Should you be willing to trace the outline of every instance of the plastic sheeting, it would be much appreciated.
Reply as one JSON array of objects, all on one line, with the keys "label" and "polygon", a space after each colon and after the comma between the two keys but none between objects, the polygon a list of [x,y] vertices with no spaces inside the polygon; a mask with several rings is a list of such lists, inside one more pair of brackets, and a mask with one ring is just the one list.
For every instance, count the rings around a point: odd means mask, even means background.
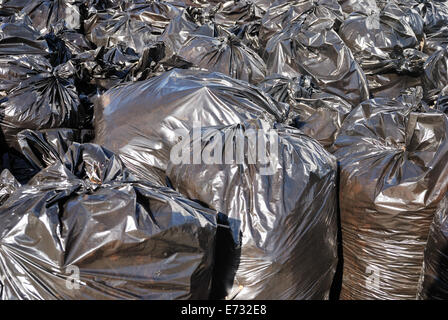
[{"label": "plastic sheeting", "polygon": [[442,113],[421,113],[411,112],[414,106],[396,100],[384,99],[375,99],[363,102],[347,117],[335,142],[335,154],[340,164],[340,188],[339,192],[344,262],[344,276],[341,295],[341,299],[415,299],[429,227],[437,208],[447,190],[448,178],[448,118]]},{"label": "plastic sheeting", "polygon": [[421,278],[419,284],[418,298],[428,300],[428,299],[435,300],[448,300],[448,197],[446,197],[440,204],[430,228],[427,245],[425,250],[424,261]]},{"label": "plastic sheeting", "polygon": [[120,155],[127,166],[135,173],[148,179],[158,178],[159,183],[165,183],[165,171],[171,149],[178,141],[183,132],[188,133],[195,124],[203,126],[220,125],[228,125],[263,116],[267,119],[281,121],[287,117],[287,106],[278,104],[258,88],[231,78],[219,73],[212,73],[201,71],[175,69],[159,76],[140,82],[117,87],[104,93],[96,103],[95,134],[95,143],[102,145]]},{"label": "plastic sheeting", "polygon": [[116,156],[99,146],[91,144],[73,144],[62,159],[40,172],[26,185],[13,192],[0,209],[0,274],[4,275],[1,285],[0,297],[4,299],[206,299],[210,291],[216,229],[216,214],[168,189],[135,180],[123,166]]},{"label": "plastic sheeting", "polygon": [[[184,142],[183,146],[189,146],[190,153],[198,143],[203,161],[198,164],[187,164],[171,159],[166,173],[174,187],[189,198],[197,200],[226,215],[233,236],[217,243],[217,266],[219,270],[213,292],[215,298],[240,299],[328,299],[337,261],[336,160],[313,139],[288,126],[278,125],[274,128],[266,122],[253,120],[244,123],[203,129],[202,136]],[[250,141],[251,130],[257,130],[259,151]],[[269,160],[264,163],[260,154],[260,144],[271,142],[264,152]],[[278,135],[278,145],[272,142],[272,130]],[[241,144],[247,146],[240,160]],[[232,239],[235,243],[235,248],[229,251]],[[219,158],[226,159],[224,163],[214,161]],[[212,161],[205,162],[209,155]],[[217,151],[211,151],[218,145]]]}]

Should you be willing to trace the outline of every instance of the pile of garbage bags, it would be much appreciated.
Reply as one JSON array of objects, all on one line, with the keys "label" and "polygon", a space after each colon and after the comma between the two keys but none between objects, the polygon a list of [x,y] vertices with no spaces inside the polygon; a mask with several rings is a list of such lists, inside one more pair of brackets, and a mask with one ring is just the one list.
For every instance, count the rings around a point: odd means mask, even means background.
[{"label": "pile of garbage bags", "polygon": [[448,299],[448,165],[448,1],[432,0],[212,0],[0,0],[0,299]]}]

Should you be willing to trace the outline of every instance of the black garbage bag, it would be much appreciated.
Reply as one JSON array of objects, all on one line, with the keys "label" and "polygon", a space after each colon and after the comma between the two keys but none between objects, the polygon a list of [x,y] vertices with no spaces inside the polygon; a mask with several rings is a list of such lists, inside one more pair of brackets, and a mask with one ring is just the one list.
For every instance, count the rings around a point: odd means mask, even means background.
[{"label": "black garbage bag", "polygon": [[9,16],[14,15],[20,12],[25,6],[29,4],[30,0],[2,0],[0,4],[0,9],[3,13],[3,16]]},{"label": "black garbage bag", "polygon": [[369,97],[366,78],[362,70],[354,59],[350,50],[334,30],[324,28],[318,19],[309,24],[307,23],[308,15],[302,15],[306,22],[298,22],[291,24],[282,31],[276,34],[268,41],[263,57],[267,64],[268,75],[278,74],[292,78],[302,75],[310,75],[322,91],[339,96],[354,106]]},{"label": "black garbage bag", "polygon": [[442,50],[448,47],[448,26],[446,26],[441,28],[436,32],[427,36],[426,39],[425,43],[424,50],[427,54],[432,54],[439,50]]},{"label": "black garbage bag", "polygon": [[277,33],[281,32],[291,24],[297,22],[301,22],[305,17],[310,21],[318,22],[316,24],[324,25],[330,29],[334,28],[337,30],[340,24],[344,19],[342,10],[337,0],[301,0],[289,1],[281,0],[273,3],[268,9],[266,13],[263,17],[261,23],[260,35],[261,47],[264,48],[269,40]]},{"label": "black garbage bag", "polygon": [[313,82],[310,76],[301,76],[290,79],[286,77],[274,75],[265,79],[259,86],[263,90],[268,93],[275,99],[280,102],[288,103],[291,108],[289,117],[292,121],[291,125],[298,128],[309,136],[314,138],[323,146],[328,150],[332,145],[344,119],[352,109],[351,105],[343,99],[337,96],[320,91],[317,86]]},{"label": "black garbage bag", "polygon": [[[337,261],[337,217],[336,162],[333,156],[327,152],[313,139],[288,126],[278,125],[274,127],[263,121],[249,120],[243,123],[226,126],[203,128],[202,136],[180,142],[188,157],[195,157],[195,143],[202,160],[197,164],[189,164],[172,157],[168,165],[167,174],[174,188],[191,199],[198,200],[228,217],[231,235],[224,242],[217,242],[216,252],[217,258],[216,262],[219,272],[215,273],[212,297],[231,299],[328,299]],[[232,251],[225,248],[233,243],[235,247]],[[266,146],[263,152],[258,151],[262,145]],[[255,134],[258,138],[252,139]]]},{"label": "black garbage bag", "polygon": [[144,49],[158,39],[172,18],[180,14],[179,9],[167,3],[156,1],[152,1],[144,4],[135,4],[124,10],[120,10],[110,9],[93,13],[85,22],[85,32],[88,39],[98,46],[102,46],[111,47],[120,44],[133,49],[138,53],[142,53]]},{"label": "black garbage bag", "polygon": [[448,5],[446,1],[428,0],[418,0],[416,5],[414,7],[415,10],[419,12],[424,22],[424,30],[425,34],[430,35],[439,32],[440,29],[447,26],[448,22]]},{"label": "black garbage bag", "polygon": [[90,142],[93,138],[93,130],[89,129],[75,129],[59,128],[57,129],[29,130],[24,130],[18,133],[16,141],[20,150],[8,149],[0,155],[0,167],[8,169],[11,173],[21,184],[25,184],[42,169],[60,160],[67,150],[74,142],[83,143]]},{"label": "black garbage bag", "polygon": [[206,299],[210,291],[216,228],[216,213],[182,197],[174,191],[134,179],[112,153],[97,145],[89,144],[73,144],[62,160],[38,173],[27,185],[17,189],[6,201],[0,209],[0,271],[2,286],[0,299]]},{"label": "black garbage bag", "polygon": [[434,108],[446,114],[448,114],[448,85],[441,90],[441,92],[438,97]]},{"label": "black garbage bag", "polygon": [[363,14],[370,15],[376,12],[379,12],[380,10],[375,0],[338,0],[338,4],[339,3],[344,14],[347,16],[354,12]]},{"label": "black garbage bag", "polygon": [[439,203],[447,191],[448,179],[448,118],[442,113],[422,113],[412,112],[412,105],[393,100],[380,98],[366,101],[352,111],[345,120],[335,143],[336,155],[340,166],[339,200],[341,217],[344,266],[341,299],[416,299],[417,286],[430,225]]},{"label": "black garbage bag", "polygon": [[0,206],[8,199],[10,195],[14,193],[20,186],[20,184],[11,173],[8,169],[5,169],[1,171],[0,176]]},{"label": "black garbage bag", "polygon": [[421,86],[422,84],[421,77],[404,74],[400,74],[394,72],[390,73],[365,75],[368,81],[370,95],[375,98],[388,98],[393,99],[399,96],[403,90],[413,87]]},{"label": "black garbage bag", "polygon": [[421,277],[419,283],[418,299],[431,300],[448,300],[448,215],[448,198],[445,197],[435,214],[434,219],[431,225],[427,243],[424,255],[424,260]]},{"label": "black garbage bag", "polygon": [[424,65],[424,73],[422,77],[422,81],[425,91],[427,100],[432,101],[436,100],[441,91],[444,87],[448,85],[448,48],[437,51],[428,58]]},{"label": "black garbage bag", "polygon": [[163,41],[170,55],[177,53],[192,35],[207,35],[213,37],[215,36],[215,31],[213,26],[201,28],[205,21],[210,22],[208,17],[204,17],[203,11],[195,8],[191,9],[182,10],[182,13],[172,19],[165,29],[159,40]]},{"label": "black garbage bag", "polygon": [[31,21],[26,17],[11,16],[1,22],[0,29],[0,96],[6,96],[9,91],[17,86],[21,81],[44,72],[49,72],[52,66],[47,58],[50,56],[50,49],[47,43],[31,25]]},{"label": "black garbage bag", "polygon": [[414,74],[419,75],[423,70],[423,65],[427,57],[426,55],[418,51],[420,43],[411,26],[404,18],[404,13],[396,4],[390,4],[385,7],[379,12],[368,15],[361,13],[352,13],[342,24],[339,31],[339,34],[344,42],[351,50],[355,59],[366,74],[378,74],[392,72]]},{"label": "black garbage bag", "polygon": [[92,44],[86,39],[84,35],[73,30],[68,29],[61,23],[51,26],[50,31],[44,37],[48,44],[49,48],[51,52],[50,60],[53,66],[65,63],[77,55],[82,53],[86,51],[92,50]]},{"label": "black garbage bag", "polygon": [[29,164],[36,170],[36,173],[58,161],[62,161],[62,158],[68,150],[71,145],[75,143],[86,143],[93,140],[93,130],[87,129],[77,130],[79,129],[72,129],[62,128],[60,129],[27,130],[24,130],[17,134],[17,138],[21,154],[27,159]]},{"label": "black garbage bag", "polygon": [[19,151],[16,134],[25,129],[37,130],[55,128],[81,128],[84,122],[83,117],[84,113],[82,109],[76,88],[72,77],[73,71],[70,65],[60,65],[51,72],[41,73],[23,81],[15,88],[9,92],[7,96],[0,101],[0,145],[6,145]]},{"label": "black garbage bag", "polygon": [[82,20],[80,7],[81,1],[77,0],[33,0],[28,2],[26,6],[22,9],[21,13],[25,14],[31,18],[33,26],[43,34],[51,30],[51,26],[61,22],[69,29],[80,29],[81,27]]},{"label": "black garbage bag", "polygon": [[256,21],[260,22],[265,12],[263,4],[259,5],[257,1],[249,0],[231,0],[229,1],[223,1],[219,3],[218,7],[214,9],[215,12],[213,16],[213,20],[216,24],[228,27],[235,25],[244,25]]},{"label": "black garbage bag", "polygon": [[222,73],[230,76],[233,78],[243,80],[253,84],[257,84],[265,79],[266,73],[266,67],[264,62],[257,53],[245,45],[234,35],[226,35],[218,37],[211,37],[199,35],[190,37],[184,44],[177,53],[179,57],[201,68]]},{"label": "black garbage bag", "polygon": [[148,80],[120,86],[113,88],[106,92],[95,102],[95,142],[119,154],[128,168],[138,175],[150,180],[159,177],[159,183],[165,183],[165,171],[172,146],[181,138],[182,134],[186,134],[196,125],[208,126],[215,125],[228,125],[259,117],[281,121],[287,117],[287,110],[280,106],[266,94],[256,87],[221,74],[195,70],[174,69]]}]

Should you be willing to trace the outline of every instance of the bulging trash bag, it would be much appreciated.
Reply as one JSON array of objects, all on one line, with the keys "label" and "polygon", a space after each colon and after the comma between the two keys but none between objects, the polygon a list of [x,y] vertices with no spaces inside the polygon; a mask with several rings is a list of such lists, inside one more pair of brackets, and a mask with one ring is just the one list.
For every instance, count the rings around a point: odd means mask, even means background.
[{"label": "bulging trash bag", "polygon": [[223,73],[237,79],[248,81],[249,83],[256,84],[264,80],[266,73],[266,67],[264,62],[257,53],[242,43],[236,36],[232,35],[214,37],[202,36],[192,36],[180,49],[177,55],[186,61],[190,62],[197,66],[210,71],[214,71]]},{"label": "bulging trash bag", "polygon": [[370,15],[376,12],[379,12],[380,10],[375,0],[337,0],[340,5],[342,10],[346,16],[354,12],[366,14],[366,15]]},{"label": "bulging trash bag", "polygon": [[36,130],[54,128],[78,128],[83,122],[83,113],[77,91],[74,85],[72,76],[73,72],[69,66],[65,65],[60,65],[51,72],[41,73],[23,81],[17,87],[10,91],[6,97],[0,101],[0,128],[2,137],[0,137],[0,144],[19,150],[16,136],[21,130],[28,129]]},{"label": "bulging trash bag", "polygon": [[306,19],[309,21],[313,21],[320,25],[337,29],[342,21],[344,20],[342,9],[336,0],[301,0],[289,1],[281,0],[273,3],[268,9],[261,22],[260,36],[260,40],[262,44],[262,48],[266,47],[268,41],[277,33],[281,32],[291,24],[293,23],[300,22]]},{"label": "bulging trash bag", "polygon": [[161,184],[165,182],[165,171],[171,149],[182,135],[189,132],[196,125],[206,126],[219,125],[228,125],[259,117],[280,121],[285,120],[287,111],[258,88],[245,82],[236,80],[222,74],[195,70],[174,69],[151,79],[110,89],[97,100],[95,111],[95,142],[119,154],[126,165],[135,173],[148,179],[159,177]]},{"label": "bulging trash bag", "polygon": [[17,189],[6,201],[0,209],[0,251],[1,299],[207,299],[210,290],[216,229],[216,213],[182,197],[171,189],[158,187],[132,177],[115,155],[99,146],[91,144],[73,144],[62,160],[38,173],[28,184]]},{"label": "bulging trash bag", "polygon": [[0,96],[6,96],[9,91],[17,86],[21,81],[44,72],[49,72],[52,67],[49,60],[47,59],[50,55],[50,50],[46,41],[40,36],[39,32],[32,27],[30,21],[27,17],[11,16],[1,22],[0,29]]},{"label": "bulging trash bag", "polygon": [[448,48],[437,51],[428,58],[424,65],[424,73],[422,79],[423,86],[426,92],[426,99],[431,100],[429,101],[435,100],[440,93],[443,88],[448,85]]},{"label": "bulging trash bag", "polygon": [[[216,250],[218,272],[215,277],[212,295],[216,298],[239,299],[328,299],[337,261],[337,218],[336,165],[334,157],[323,149],[315,140],[290,127],[281,125],[273,126],[263,121],[249,120],[243,123],[226,126],[203,128],[201,135],[181,142],[182,161],[173,156],[168,164],[167,175],[174,188],[191,199],[198,200],[228,217],[231,235],[226,241],[218,242]],[[193,161],[198,154],[201,160],[191,164],[182,160],[192,157]],[[226,249],[234,242],[234,250]]]},{"label": "bulging trash bag", "polygon": [[354,59],[350,50],[334,30],[321,28],[318,19],[314,26],[307,23],[297,22],[288,26],[283,31],[276,34],[268,41],[263,57],[267,64],[268,75],[279,74],[291,78],[303,75],[310,75],[322,91],[336,95],[344,99],[354,106],[369,97],[366,78],[362,70]]},{"label": "bulging trash bag", "polygon": [[39,32],[33,27],[29,18],[25,16],[11,16],[1,22],[0,35],[0,56],[9,55],[33,54],[42,55],[46,55],[50,52],[47,43],[43,37],[41,37]]},{"label": "bulging trash bag", "polygon": [[170,55],[177,53],[190,38],[192,36],[204,35],[212,37],[216,36],[219,31],[225,31],[224,28],[217,29],[214,24],[210,21],[211,17],[203,10],[196,8],[188,8],[182,11],[178,16],[174,17],[166,27],[163,33],[160,37],[159,40],[163,41]]},{"label": "bulging trash bag", "polygon": [[335,154],[340,164],[339,196],[344,263],[341,299],[415,299],[417,292],[417,286],[430,225],[438,205],[447,191],[448,177],[448,119],[443,113],[422,113],[412,112],[412,105],[389,99],[373,99],[364,102],[350,113],[345,120],[334,145],[336,150]]},{"label": "bulging trash bag", "polygon": [[131,5],[127,10],[120,10],[110,9],[93,13],[85,22],[85,31],[87,38],[98,46],[102,46],[111,47],[120,44],[133,49],[138,53],[142,53],[145,48],[153,43],[163,32],[165,27],[169,24],[170,19],[181,13],[177,8],[167,3],[154,1],[148,3]]},{"label": "bulging trash bag", "polygon": [[334,95],[320,91],[317,86],[313,82],[310,76],[301,76],[290,79],[286,77],[274,75],[265,79],[259,86],[261,88],[279,102],[289,103],[291,109],[289,117],[292,121],[291,125],[295,126],[309,136],[314,138],[327,149],[332,145],[341,126],[344,119],[352,109],[351,105],[343,99]]},{"label": "bulging trash bag", "polygon": [[224,26],[230,27],[237,24],[240,25],[247,24],[256,21],[261,21],[262,16],[265,12],[263,4],[260,6],[257,2],[259,1],[247,0],[231,0],[229,1],[223,1],[219,3],[218,7],[214,10],[216,11],[213,16],[213,21],[218,24]]},{"label": "bulging trash bag", "polygon": [[159,42],[154,42],[143,50],[141,54],[136,53],[134,50],[123,45],[119,45],[110,47],[100,47],[94,50],[86,51],[73,58],[72,61],[77,70],[76,79],[80,79],[78,87],[83,86],[86,93],[95,94],[106,90],[116,85],[121,82],[144,80],[157,70],[157,63],[165,57],[165,49],[163,43]]},{"label": "bulging trash bag", "polygon": [[374,74],[390,72],[417,74],[421,73],[423,69],[423,64],[427,56],[416,50],[420,44],[411,26],[404,18],[404,13],[399,7],[394,4],[390,4],[381,10],[370,15],[359,13],[353,13],[343,22],[339,30],[339,34],[344,42],[351,50],[355,59],[366,74]]},{"label": "bulging trash bag", "polygon": [[81,2],[78,0],[33,0],[28,2],[26,6],[22,9],[21,13],[25,14],[31,18],[33,26],[42,33],[46,33],[50,30],[52,25],[63,22],[68,29],[80,29],[82,20],[80,6]]},{"label": "bulging trash bag", "polygon": [[448,300],[448,200],[446,196],[435,213],[434,219],[431,225],[427,243],[424,255],[424,261],[419,286],[418,298],[426,300]]}]

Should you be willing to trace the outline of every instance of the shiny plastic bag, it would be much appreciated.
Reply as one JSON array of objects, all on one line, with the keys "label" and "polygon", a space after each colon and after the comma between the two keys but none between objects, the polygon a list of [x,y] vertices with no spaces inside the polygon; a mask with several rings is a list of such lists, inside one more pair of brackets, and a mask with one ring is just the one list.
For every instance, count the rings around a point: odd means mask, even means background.
[{"label": "shiny plastic bag", "polygon": [[11,173],[8,169],[5,169],[1,171],[0,176],[0,206],[8,199],[10,195],[14,193],[16,189],[20,188],[20,184]]},{"label": "shiny plastic bag", "polygon": [[417,286],[430,225],[439,203],[448,189],[448,118],[442,113],[422,113],[412,112],[415,106],[399,100],[383,99],[374,99],[363,102],[346,118],[335,142],[336,155],[340,165],[340,176],[339,193],[344,263],[344,277],[342,285],[341,299],[415,299],[417,292]]},{"label": "shiny plastic bag", "polygon": [[[220,271],[215,273],[213,297],[231,299],[328,299],[337,261],[337,223],[336,162],[333,156],[327,152],[314,140],[291,127],[280,125],[273,126],[263,121],[249,120],[243,123],[224,126],[203,128],[201,137],[183,141],[182,148],[188,147],[187,156],[195,157],[195,143],[203,160],[197,164],[188,164],[171,157],[166,173],[174,188],[191,199],[198,200],[228,217],[231,235],[226,241],[217,242],[216,263]],[[249,132],[257,132],[258,138],[255,146]],[[260,145],[270,142],[262,152],[266,159],[260,154]],[[227,248],[234,245],[233,251]]]},{"label": "shiny plastic bag", "polygon": [[52,67],[50,61],[47,59],[50,55],[50,49],[46,41],[40,35],[38,31],[31,26],[31,21],[26,17],[11,16],[1,22],[0,29],[0,96],[5,96],[22,81],[26,79],[37,75],[43,72],[49,72]]},{"label": "shiny plastic bag", "polygon": [[344,42],[351,50],[355,59],[366,74],[374,74],[390,72],[417,74],[421,73],[423,69],[423,64],[427,56],[417,51],[420,44],[411,26],[404,18],[404,13],[397,5],[391,4],[381,10],[370,15],[359,13],[352,13],[342,24],[339,31],[339,34]]},{"label": "shiny plastic bag", "polygon": [[207,299],[210,290],[216,229],[216,213],[184,198],[169,188],[162,188],[132,178],[115,155],[97,145],[89,144],[73,144],[62,160],[38,173],[28,184],[17,189],[6,201],[0,209],[0,253],[1,299]]},{"label": "shiny plastic bag", "polygon": [[19,86],[10,91],[6,97],[0,101],[0,127],[3,137],[0,143],[19,150],[16,137],[17,133],[25,129],[29,129],[36,130],[54,128],[79,128],[83,122],[83,113],[79,97],[72,78],[73,71],[69,65],[60,65],[51,72],[41,73],[26,80],[21,82]]},{"label": "shiny plastic bag", "polygon": [[443,88],[448,85],[448,48],[437,51],[428,58],[424,65],[424,73],[422,77],[422,81],[426,96],[427,100],[431,101],[435,100],[440,93]]},{"label": "shiny plastic bag", "polygon": [[289,1],[282,0],[278,1],[275,1],[268,9],[261,22],[261,27],[259,35],[263,49],[267,44],[267,43],[276,33],[280,33],[291,24],[305,20],[312,21],[316,24],[337,29],[342,21],[344,20],[342,9],[336,0],[319,0],[315,1],[311,0],[301,0]]},{"label": "shiny plastic bag", "polygon": [[33,26],[42,33],[50,31],[52,25],[63,22],[66,27],[70,29],[80,29],[81,27],[82,20],[80,8],[81,1],[77,0],[33,0],[28,2],[26,6],[22,9],[21,13],[25,14],[31,18]]},{"label": "shiny plastic bag", "polygon": [[354,59],[352,53],[335,31],[322,26],[320,18],[314,21],[315,25],[307,23],[308,16],[303,15],[304,22],[297,22],[290,25],[281,32],[277,33],[268,41],[263,57],[267,64],[268,75],[279,74],[291,78],[303,75],[310,75],[322,91],[336,95],[344,99],[354,106],[369,97],[366,78],[362,70]]},{"label": "shiny plastic bag", "polygon": [[286,118],[288,110],[279,105],[260,89],[245,82],[236,80],[222,74],[193,70],[175,69],[145,81],[119,86],[104,93],[96,103],[95,114],[95,142],[117,153],[133,172],[148,179],[158,178],[159,183],[165,183],[165,171],[169,158],[171,149],[182,135],[189,132],[196,125],[206,126],[215,125],[228,125],[259,117],[280,121]]},{"label": "shiny plastic bag", "polygon": [[441,202],[432,222],[424,255],[424,261],[419,286],[418,298],[426,300],[448,300],[448,199],[446,196],[445,199]]},{"label": "shiny plastic bag", "polygon": [[85,22],[85,31],[87,38],[98,46],[103,46],[110,47],[120,44],[133,49],[138,53],[142,53],[146,47],[158,39],[158,36],[162,34],[165,28],[169,23],[171,19],[180,14],[180,10],[170,4],[156,1],[147,3],[135,4],[124,10],[109,9],[92,14]]},{"label": "shiny plastic bag", "polygon": [[328,149],[333,143],[344,119],[352,109],[351,105],[343,99],[337,96],[320,91],[309,76],[301,76],[290,79],[286,77],[278,76],[274,75],[266,78],[259,86],[261,88],[275,99],[280,102],[288,103],[291,107],[289,118],[291,119],[291,125],[296,127],[309,136],[314,138],[323,146]]},{"label": "shiny plastic bag", "polygon": [[216,37],[200,36],[192,36],[180,49],[177,55],[186,61],[188,61],[201,68],[222,73],[230,76],[233,78],[247,81],[255,85],[264,80],[266,73],[266,67],[264,61],[260,58],[258,54],[248,47],[243,44],[236,36],[231,35]]}]

